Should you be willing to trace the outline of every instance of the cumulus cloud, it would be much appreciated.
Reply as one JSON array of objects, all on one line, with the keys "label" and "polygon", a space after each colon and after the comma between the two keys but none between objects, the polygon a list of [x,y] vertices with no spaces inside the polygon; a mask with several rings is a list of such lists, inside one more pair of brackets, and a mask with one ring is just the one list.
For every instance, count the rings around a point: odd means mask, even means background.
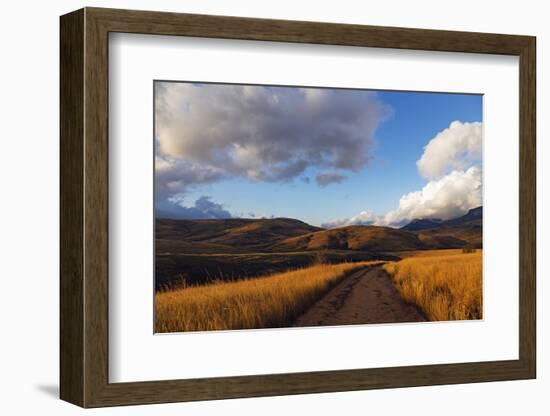
[{"label": "cumulus cloud", "polygon": [[377,223],[381,220],[377,215],[370,211],[362,211],[361,213],[353,217],[349,218],[337,219],[320,225],[325,228],[333,228],[351,225],[372,225]]},{"label": "cumulus cloud", "polygon": [[200,165],[183,161],[164,159],[157,157],[155,163],[155,190],[156,198],[161,199],[172,197],[182,194],[188,189],[190,184],[194,185],[211,183],[224,179],[224,173],[220,170],[214,167]]},{"label": "cumulus cloud", "polygon": [[336,172],[320,172],[322,173],[317,174],[315,179],[316,179],[317,184],[322,187],[325,187],[332,183],[340,183],[346,179],[346,176],[340,174]]},{"label": "cumulus cloud", "polygon": [[286,181],[301,176],[307,168],[359,171],[370,159],[374,132],[388,111],[372,92],[352,90],[312,89],[231,85],[176,83],[160,83],[156,84],[155,94],[157,154],[167,165],[158,168],[157,188],[162,191],[182,192],[193,185],[230,177],[238,177],[262,181]]},{"label": "cumulus cloud", "polygon": [[425,146],[423,155],[417,162],[417,166],[420,173],[425,179],[437,179],[454,170],[463,170],[475,163],[480,162],[482,150],[482,125],[480,122],[464,123],[457,121],[453,121],[449,127],[439,133]]},{"label": "cumulus cloud", "polygon": [[445,220],[464,215],[470,209],[482,205],[482,172],[480,167],[474,166],[464,171],[453,171],[440,179],[431,181],[420,190],[403,195],[400,199],[398,208],[388,213],[378,222],[387,225],[396,225],[417,218],[439,218]]},{"label": "cumulus cloud", "polygon": [[437,218],[445,220],[458,217],[467,213],[469,209],[482,205],[482,169],[480,164],[482,148],[482,124],[478,122],[474,123],[463,123],[455,120],[451,125],[433,138],[424,149],[424,153],[416,163],[420,174],[430,181],[420,190],[407,193],[400,198],[397,208],[383,215],[378,216],[371,212],[365,211],[356,216],[346,219],[335,220],[323,225],[330,228],[348,225],[369,224],[399,227],[416,218]]},{"label": "cumulus cloud", "polygon": [[157,217],[163,218],[182,219],[216,219],[231,218],[232,216],[230,212],[224,209],[223,205],[215,202],[208,196],[200,196],[192,206],[185,206],[183,200],[175,199],[169,200],[170,204],[165,202],[157,212]]}]

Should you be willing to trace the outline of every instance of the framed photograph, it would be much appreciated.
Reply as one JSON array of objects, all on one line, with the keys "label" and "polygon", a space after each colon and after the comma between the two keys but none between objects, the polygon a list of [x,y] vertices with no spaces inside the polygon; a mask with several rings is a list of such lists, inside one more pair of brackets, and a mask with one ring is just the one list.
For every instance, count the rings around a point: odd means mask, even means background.
[{"label": "framed photograph", "polygon": [[526,379],[536,378],[535,287],[536,210],[535,173],[535,37],[91,8],[61,16],[61,211],[60,398],[83,407],[93,407]]}]

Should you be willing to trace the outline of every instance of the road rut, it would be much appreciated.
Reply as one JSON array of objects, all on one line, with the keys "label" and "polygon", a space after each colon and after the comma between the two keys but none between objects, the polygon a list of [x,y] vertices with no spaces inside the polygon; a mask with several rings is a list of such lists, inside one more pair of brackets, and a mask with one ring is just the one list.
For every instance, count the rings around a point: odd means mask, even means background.
[{"label": "road rut", "polygon": [[389,276],[380,266],[375,268],[367,268],[356,271],[342,281],[294,322],[294,326],[307,326],[361,324],[411,322],[419,322],[427,320],[418,308],[405,302],[393,285]]}]

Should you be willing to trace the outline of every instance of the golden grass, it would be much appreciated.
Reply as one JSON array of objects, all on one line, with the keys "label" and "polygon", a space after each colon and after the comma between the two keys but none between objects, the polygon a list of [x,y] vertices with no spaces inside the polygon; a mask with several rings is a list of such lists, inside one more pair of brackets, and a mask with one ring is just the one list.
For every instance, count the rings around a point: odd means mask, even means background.
[{"label": "golden grass", "polygon": [[466,254],[458,250],[433,250],[419,253],[406,258],[400,261],[385,264],[384,269],[391,275],[396,286],[405,301],[415,304],[421,308],[429,320],[436,321],[482,319],[482,250]]},{"label": "golden grass", "polygon": [[371,265],[379,265],[384,262],[364,262],[332,264],[319,264],[304,268],[276,274],[266,277],[226,283],[217,283],[209,285],[192,287],[157,293],[155,297],[155,332],[173,332],[242,329],[269,328],[287,326],[338,282],[355,269]]},{"label": "golden grass", "polygon": [[425,250],[421,250],[405,251],[391,252],[394,254],[402,258],[417,257],[431,257],[436,256],[440,257],[445,256],[463,255],[463,249],[461,248],[459,249],[443,249]]}]

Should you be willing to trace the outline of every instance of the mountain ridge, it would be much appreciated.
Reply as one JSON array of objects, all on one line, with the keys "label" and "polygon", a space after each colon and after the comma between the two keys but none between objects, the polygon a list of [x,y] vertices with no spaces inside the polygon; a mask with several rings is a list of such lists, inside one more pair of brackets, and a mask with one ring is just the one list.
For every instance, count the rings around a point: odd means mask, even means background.
[{"label": "mountain ridge", "polygon": [[444,220],[433,218],[420,218],[414,219],[406,225],[400,228],[400,229],[412,231],[418,231],[444,227],[448,226],[459,225],[470,222],[475,221],[481,222],[483,213],[483,207],[481,206],[475,208],[469,209],[467,213],[461,216],[448,220]]},{"label": "mountain ridge", "polygon": [[368,252],[382,252],[450,248],[459,248],[469,245],[482,247],[482,206],[470,210],[463,216],[448,220],[426,219],[418,219],[399,229],[388,227],[368,225],[355,225],[326,229],[310,225],[300,220],[290,218],[244,219],[239,218],[186,220],[176,219],[156,219],[156,253],[234,253],[255,251],[260,252],[280,252],[334,250],[344,250]]},{"label": "mountain ridge", "polygon": [[415,229],[410,231],[418,234],[420,238],[426,241],[437,241],[445,238],[450,244],[452,238],[463,242],[467,245],[477,248],[482,248],[482,229],[483,207],[481,206],[469,210],[467,213],[459,217],[447,220],[434,224],[427,228],[420,228],[414,225],[419,223],[414,223],[414,220],[403,228],[407,228],[411,223]]},{"label": "mountain ridge", "polygon": [[188,284],[201,284],[212,279],[228,280],[263,275],[300,267],[306,267],[319,261],[330,263],[381,260],[398,260],[401,252],[414,250],[445,249],[458,249],[468,246],[481,247],[482,233],[480,218],[470,218],[462,224],[450,222],[447,226],[416,231],[369,225],[354,225],[328,229],[312,226],[302,221],[289,218],[251,219],[209,219],[187,220],[158,218],[155,222],[155,284],[157,289],[177,284],[183,280]]}]

